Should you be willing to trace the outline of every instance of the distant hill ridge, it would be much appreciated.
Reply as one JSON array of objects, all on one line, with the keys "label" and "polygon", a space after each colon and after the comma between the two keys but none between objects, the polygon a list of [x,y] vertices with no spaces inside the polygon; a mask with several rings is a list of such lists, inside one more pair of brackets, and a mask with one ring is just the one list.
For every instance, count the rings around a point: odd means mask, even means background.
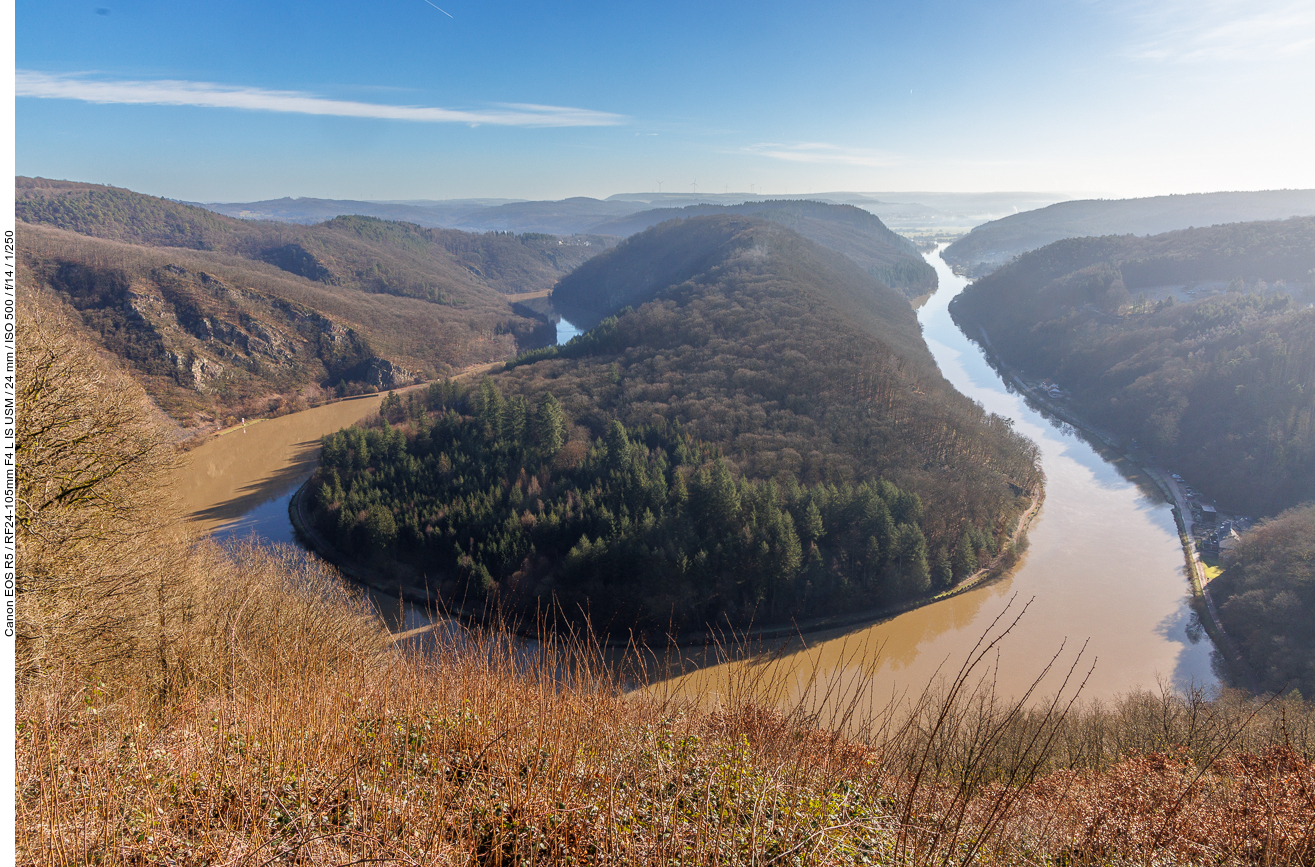
[{"label": "distant hill ridge", "polygon": [[665,220],[721,213],[751,214],[785,224],[818,243],[844,253],[879,280],[913,297],[932,291],[936,285],[935,273],[911,242],[887,228],[878,217],[854,205],[799,199],[765,200],[724,205],[710,203],[635,211],[638,202],[619,198],[602,201],[584,196],[554,201],[515,202],[474,206],[459,202],[443,202],[402,204],[311,199],[284,199],[253,203],[204,206],[236,217],[263,217],[301,223],[317,222],[345,214],[357,214],[412,222],[426,227],[445,226],[474,231],[509,231],[629,236]]},{"label": "distant hill ridge", "polygon": [[913,243],[892,231],[876,216],[854,205],[787,199],[724,205],[704,204],[644,211],[618,220],[599,224],[592,230],[599,233],[628,236],[670,219],[686,219],[696,216],[732,214],[758,217],[782,224],[815,242],[846,255],[873,277],[911,297],[934,291],[937,283],[935,271],[922,257]]},{"label": "distant hill ridge", "polygon": [[768,622],[892,604],[948,588],[1008,548],[1018,517],[1042,485],[1035,446],[950,386],[939,373],[907,298],[878,282],[849,259],[773,221],[733,213],[664,221],[590,261],[561,283],[554,294],[600,325],[566,345],[533,351],[474,389],[444,385],[380,410],[394,425],[344,432],[329,442],[311,493],[319,523],[357,557],[390,556],[399,561],[398,575],[427,576],[457,598],[496,597],[515,606],[550,601],[563,618],[587,609],[596,628],[622,633],[633,624],[647,630]]},{"label": "distant hill ridge", "polygon": [[217,424],[228,415],[261,416],[335,391],[393,387],[419,375],[430,377],[473,364],[498,360],[552,340],[553,329],[544,317],[522,315],[507,294],[547,291],[557,279],[605,247],[607,240],[564,242],[549,235],[473,234],[363,216],[340,216],[313,226],[236,219],[191,205],[102,185],[17,177],[15,211],[20,225],[20,278],[57,295],[100,347],[118,356],[164,410],[185,426]]},{"label": "distant hill ridge", "polygon": [[86,235],[137,244],[220,251],[274,264],[297,275],[377,293],[415,297],[437,302],[456,301],[473,292],[523,293],[551,288],[558,278],[610,244],[602,238],[568,245],[542,235],[475,234],[449,229],[435,229],[368,216],[343,215],[312,226],[231,218],[203,208],[107,186],[19,177],[16,181],[16,217],[24,222],[45,224]]},{"label": "distant hill ridge", "polygon": [[983,327],[1003,361],[1031,376],[1056,379],[1082,413],[1129,441],[1135,439],[1226,507],[1248,514],[1270,514],[1315,498],[1315,244],[1315,216],[1230,224],[1155,235],[1065,239],[1028,253],[968,286],[951,304],[951,313],[971,338],[979,338]]},{"label": "distant hill ridge", "polygon": [[1086,236],[1158,234],[1175,230],[1240,222],[1272,220],[1298,216],[1315,215],[1315,190],[1277,190],[1250,192],[1223,192],[1112,200],[1080,200],[1064,202],[983,223],[945,249],[943,256],[955,269],[970,276],[982,276],[1023,253],[1034,250],[1061,239]]},{"label": "distant hill ridge", "polygon": [[574,197],[558,201],[513,201],[461,200],[422,202],[390,202],[296,198],[286,198],[246,203],[208,203],[199,206],[228,216],[302,223],[317,223],[337,216],[355,214],[410,222],[430,228],[451,228],[475,232],[495,231],[534,232],[563,235],[589,234],[596,224],[632,213],[636,208],[636,203],[603,201],[585,197]]}]

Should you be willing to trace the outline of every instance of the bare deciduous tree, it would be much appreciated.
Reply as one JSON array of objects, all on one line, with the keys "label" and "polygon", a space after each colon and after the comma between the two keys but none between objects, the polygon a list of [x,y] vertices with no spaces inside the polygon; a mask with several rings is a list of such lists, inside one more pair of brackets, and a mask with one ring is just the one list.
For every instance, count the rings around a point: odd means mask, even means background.
[{"label": "bare deciduous tree", "polygon": [[52,303],[34,293],[25,293],[17,338],[19,351],[17,391],[18,533],[17,540],[21,665],[40,668],[58,643],[77,642],[79,659],[87,663],[144,653],[142,623],[162,623],[170,584],[179,573],[178,555],[187,547],[167,543],[178,531],[169,525],[174,514],[167,486],[176,455],[165,431],[152,418],[143,390],[126,376],[111,371],[73,332]]}]

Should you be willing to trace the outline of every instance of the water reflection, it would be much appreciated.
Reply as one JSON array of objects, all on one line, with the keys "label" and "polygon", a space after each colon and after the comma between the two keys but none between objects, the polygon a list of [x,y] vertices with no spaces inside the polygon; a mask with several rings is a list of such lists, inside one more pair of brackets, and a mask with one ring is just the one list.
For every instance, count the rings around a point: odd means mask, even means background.
[{"label": "water reflection", "polygon": [[567,343],[573,338],[583,333],[581,329],[578,328],[563,317],[556,322],[556,341],[559,345]]},{"label": "water reflection", "polygon": [[[329,404],[321,407],[232,429],[205,442],[187,454],[176,488],[186,514],[220,542],[251,540],[263,543],[299,544],[288,514],[290,498],[315,469],[320,437],[349,425],[376,411],[383,395],[372,395]],[[426,610],[383,594],[364,590],[393,631],[401,631],[425,625],[434,619]]]},{"label": "water reflection", "polygon": [[[1047,480],[1047,500],[1030,529],[1030,548],[1010,576],[987,586],[864,628],[808,635],[772,663],[787,673],[761,679],[765,701],[810,700],[810,695],[863,693],[874,709],[895,696],[918,692],[948,664],[959,665],[1011,598],[1031,602],[1028,612],[997,652],[994,683],[1005,695],[1022,695],[1044,664],[1063,646],[1070,656],[1090,638],[1087,655],[1098,661],[1084,694],[1104,699],[1164,680],[1180,687],[1216,685],[1210,642],[1189,629],[1192,612],[1183,556],[1169,505],[1123,461],[1111,461],[1069,425],[1046,418],[1003,381],[953,323],[947,309],[950,299],[966,285],[934,254],[927,258],[938,271],[940,290],[918,311],[925,337],[945,377],[960,391],[1013,422],[1015,429],[1038,443]],[[688,692],[725,689],[747,670],[744,662],[730,662],[680,674],[666,687]],[[1056,674],[1040,690],[1059,688]]]},{"label": "water reflection", "polygon": [[[950,320],[947,303],[965,285],[935,256],[928,257],[940,276],[940,290],[918,311],[925,337],[945,377],[960,391],[1013,422],[1016,430],[1038,442],[1047,479],[1047,499],[1030,531],[1030,547],[1010,576],[954,598],[863,627],[810,634],[757,653],[733,653],[720,648],[694,648],[652,655],[644,667],[659,680],[652,688],[662,692],[717,694],[749,688],[766,701],[815,703],[826,715],[845,715],[859,694],[871,711],[906,693],[917,694],[948,665],[956,669],[1012,598],[1015,610],[1033,599],[1027,614],[993,657],[991,675],[1001,693],[1017,695],[1026,690],[1045,661],[1066,644],[1069,659],[1086,638],[1098,662],[1085,694],[1104,698],[1165,680],[1179,687],[1216,685],[1211,642],[1194,626],[1182,553],[1170,508],[1122,457],[1103,453],[1079,431],[1045,417],[1005,383]],[[262,423],[258,431],[220,437],[191,453],[192,468],[179,485],[196,518],[227,536],[252,533],[269,541],[294,542],[287,516],[288,498],[314,465],[305,445],[377,409],[378,396]],[[432,619],[426,611],[376,594],[372,598],[396,631],[417,628]],[[556,323],[559,343],[580,333],[569,321]]]}]

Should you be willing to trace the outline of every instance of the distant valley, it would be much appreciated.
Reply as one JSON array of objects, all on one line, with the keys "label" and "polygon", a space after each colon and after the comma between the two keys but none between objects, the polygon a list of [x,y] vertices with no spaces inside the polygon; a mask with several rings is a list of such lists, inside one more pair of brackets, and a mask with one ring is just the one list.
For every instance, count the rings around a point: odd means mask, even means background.
[{"label": "distant valley", "polygon": [[[122,360],[164,410],[185,427],[203,430],[241,418],[288,412],[338,394],[391,387],[506,358],[553,341],[551,289],[565,275],[618,241],[613,236],[443,229],[378,216],[338,215],[313,223],[232,218],[207,209],[111,187],[19,177],[16,182],[23,274],[67,303],[71,316],[100,346]],[[868,214],[845,206],[784,202],[756,206],[798,226],[915,295],[930,290],[929,270],[911,245]],[[568,200],[548,208],[553,213],[593,209],[597,200]],[[634,213],[632,202],[615,202],[611,214]],[[484,203],[485,209],[516,208],[518,203]],[[395,217],[417,214],[383,208],[378,213]]]},{"label": "distant valley", "polygon": [[1315,214],[1315,190],[1276,190],[1251,192],[1226,192],[1125,199],[1067,201],[997,219],[978,226],[944,250],[944,258],[960,273],[974,277],[983,276],[1017,256],[1065,238],[1113,235],[1144,235],[1228,223],[1270,220]]},{"label": "distant valley", "polygon": [[390,556],[397,572],[441,582],[449,596],[533,607],[555,599],[562,616],[573,619],[586,607],[597,630],[734,627],[889,605],[947,590],[1013,549],[1018,519],[1041,492],[1035,447],[950,387],[937,370],[907,299],[879,283],[855,263],[775,222],[721,213],[659,223],[587,263],[557,284],[554,302],[598,327],[569,344],[531,352],[476,387],[444,385],[381,408],[381,421],[332,437],[312,487],[317,519],[329,538],[363,562]]}]

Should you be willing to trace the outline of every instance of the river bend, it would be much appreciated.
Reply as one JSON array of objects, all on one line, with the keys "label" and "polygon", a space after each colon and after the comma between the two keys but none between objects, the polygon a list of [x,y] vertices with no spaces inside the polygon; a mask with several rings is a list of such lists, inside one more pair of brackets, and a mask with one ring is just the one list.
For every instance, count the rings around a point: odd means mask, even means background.
[{"label": "river bend", "polygon": [[[1031,599],[1029,610],[995,656],[997,689],[1004,694],[1020,694],[1062,645],[1071,653],[1086,642],[1084,659],[1096,662],[1084,695],[1107,699],[1137,688],[1213,686],[1218,683],[1212,664],[1213,647],[1193,616],[1184,558],[1171,510],[1155,488],[1092,447],[1068,426],[1051,422],[1006,385],[952,321],[946,307],[967,281],[953,274],[936,254],[927,257],[939,274],[939,289],[918,312],[925,338],[944,375],[958,390],[1014,423],[1015,429],[1038,443],[1047,480],[1047,499],[1029,531],[1030,547],[1012,574],[985,586],[869,626],[805,636],[776,661],[772,676],[758,679],[765,700],[797,702],[821,687],[843,694],[862,688],[877,703],[904,692],[916,693],[939,672],[959,664],[1012,597],[1016,608]],[[333,405],[253,425],[215,438],[191,452],[179,487],[193,516],[211,530],[287,542],[294,538],[287,519],[287,499],[312,470],[318,438],[377,410],[378,396]],[[667,684],[667,688],[683,692],[717,692],[745,663],[702,667]],[[393,626],[414,627],[424,615],[390,610]]]}]

